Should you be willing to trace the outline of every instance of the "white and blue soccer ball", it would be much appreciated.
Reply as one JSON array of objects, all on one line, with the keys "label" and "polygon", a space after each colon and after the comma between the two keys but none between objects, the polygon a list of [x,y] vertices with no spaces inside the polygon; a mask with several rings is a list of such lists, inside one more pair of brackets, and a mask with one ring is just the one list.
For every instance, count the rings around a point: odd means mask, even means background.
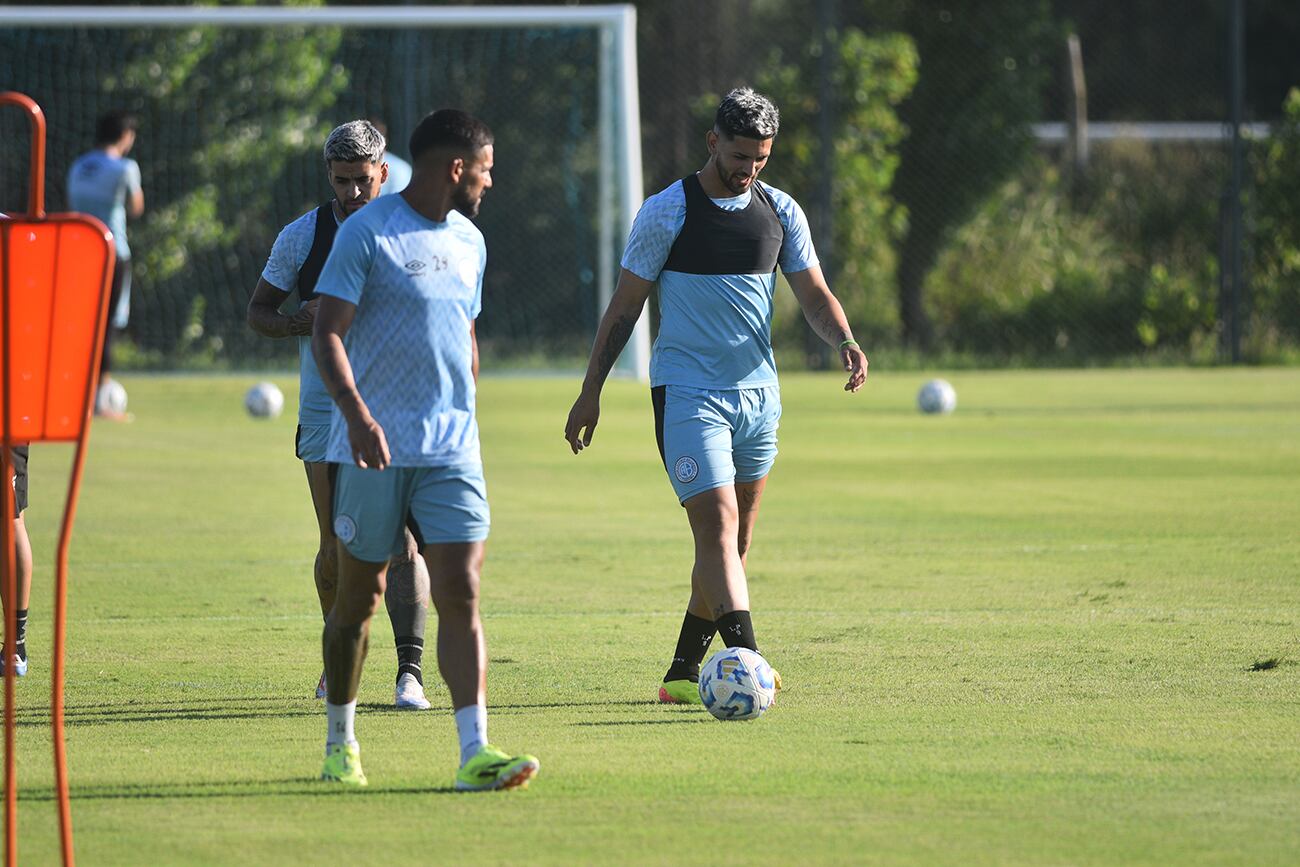
[{"label": "white and blue soccer ball", "polygon": [[248,413],[255,418],[273,418],[279,416],[283,409],[284,403],[284,396],[277,386],[269,382],[260,382],[252,387],[245,395],[244,405]]},{"label": "white and blue soccer ball", "polygon": [[920,411],[927,414],[950,414],[957,406],[957,397],[955,391],[949,382],[942,379],[934,379],[925,383],[918,392],[917,399],[917,404]]},{"label": "white and blue soccer ball", "polygon": [[126,412],[128,404],[128,395],[121,383],[114,379],[108,379],[98,386],[95,397],[95,411],[100,414],[115,414],[120,415]]},{"label": "white and blue soccer ball", "polygon": [[776,690],[774,673],[771,667],[758,652],[734,646],[712,656],[702,667],[699,682],[699,692],[706,709],[716,718],[722,720],[749,720],[758,718],[773,704]]}]

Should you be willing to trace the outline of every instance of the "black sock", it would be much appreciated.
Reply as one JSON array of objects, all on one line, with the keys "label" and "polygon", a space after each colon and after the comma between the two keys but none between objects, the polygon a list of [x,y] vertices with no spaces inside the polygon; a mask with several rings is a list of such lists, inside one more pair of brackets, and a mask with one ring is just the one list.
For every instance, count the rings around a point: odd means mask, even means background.
[{"label": "black sock", "polygon": [[16,653],[20,659],[25,660],[27,655],[25,647],[28,613],[28,609],[20,609],[16,613],[17,626],[15,648]]},{"label": "black sock", "polygon": [[685,679],[698,682],[700,665],[716,631],[714,622],[686,612],[682,626],[673,659],[663,682]]},{"label": "black sock", "polygon": [[753,628],[749,611],[737,610],[724,615],[716,621],[717,628],[727,647],[742,647],[757,651]]},{"label": "black sock", "polygon": [[403,674],[412,674],[421,685],[423,685],[422,674],[423,639],[407,636],[399,636],[395,638],[398,663],[397,679],[399,680]]}]

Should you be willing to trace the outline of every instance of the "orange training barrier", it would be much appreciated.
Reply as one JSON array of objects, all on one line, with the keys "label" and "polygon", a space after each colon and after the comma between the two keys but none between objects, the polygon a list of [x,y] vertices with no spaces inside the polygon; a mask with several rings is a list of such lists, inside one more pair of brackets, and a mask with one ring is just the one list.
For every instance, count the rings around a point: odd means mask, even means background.
[{"label": "orange training barrier", "polygon": [[[13,446],[42,440],[77,443],[57,549],[51,675],[51,713],[55,775],[63,864],[75,864],[64,735],[64,676],[68,550],[83,471],[115,257],[111,234],[101,222],[85,214],[44,214],[45,117],[37,104],[22,93],[2,92],[0,105],[16,105],[28,114],[32,129],[28,209],[25,215],[0,220],[0,457],[4,480],[14,479],[11,452]],[[17,865],[17,787],[14,750],[16,604],[9,604],[6,611],[3,651],[5,661],[4,694],[5,864]],[[6,598],[16,603],[18,589],[15,556],[15,497],[7,491],[0,499],[0,529]]]}]

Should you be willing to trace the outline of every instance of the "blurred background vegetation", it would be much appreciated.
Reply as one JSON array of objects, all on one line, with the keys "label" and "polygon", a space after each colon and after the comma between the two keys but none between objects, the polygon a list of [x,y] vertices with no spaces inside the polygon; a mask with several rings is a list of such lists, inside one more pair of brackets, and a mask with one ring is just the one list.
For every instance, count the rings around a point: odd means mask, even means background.
[{"label": "blurred background vegetation", "polygon": [[[782,107],[783,126],[764,179],[797,197],[810,217],[824,267],[877,365],[1079,365],[1216,363],[1228,360],[1230,220],[1234,200],[1241,202],[1242,280],[1236,302],[1240,360],[1256,364],[1300,362],[1300,5],[1284,0],[1133,0],[1121,6],[1070,0],[987,0],[978,4],[907,0],[710,0],[647,0],[636,4],[646,195],[699,168],[716,99],[736,84],[753,84]],[[133,108],[145,119],[137,150],[150,208],[130,234],[138,258],[130,337],[135,365],[158,368],[278,365],[292,356],[292,346],[259,340],[242,325],[243,307],[279,228],[328,194],[319,163],[319,146],[330,126],[357,115],[384,116],[397,154],[419,113],[455,103],[485,116],[498,133],[497,185],[480,218],[491,252],[480,330],[486,366],[578,366],[595,331],[599,228],[594,221],[596,48],[589,30],[410,32],[306,27],[279,31],[118,31],[109,36],[75,29],[0,32],[0,82],[43,100],[51,120],[50,206],[60,208],[62,171],[89,143],[94,114],[110,105]],[[1248,124],[1241,187],[1233,192],[1228,122],[1232,80],[1231,10],[1244,4],[1242,119]],[[824,366],[830,358],[810,337],[789,294],[782,292],[773,333],[783,367]],[[20,191],[24,141],[6,118],[0,135],[4,190]],[[1064,131],[1080,83],[1086,85],[1087,157]],[[1068,38],[1078,39],[1081,64],[1071,73]]]}]

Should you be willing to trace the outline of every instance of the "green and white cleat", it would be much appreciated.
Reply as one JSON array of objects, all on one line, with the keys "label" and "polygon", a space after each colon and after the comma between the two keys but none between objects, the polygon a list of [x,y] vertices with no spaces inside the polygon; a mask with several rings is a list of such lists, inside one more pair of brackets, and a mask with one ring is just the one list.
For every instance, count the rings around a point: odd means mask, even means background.
[{"label": "green and white cleat", "polygon": [[458,772],[455,779],[455,789],[462,791],[479,791],[500,790],[526,787],[539,770],[539,761],[529,754],[511,756],[489,744],[481,748]]},{"label": "green and white cleat", "polygon": [[339,783],[345,786],[358,788],[367,786],[368,782],[360,763],[359,745],[355,744],[335,744],[328,747],[321,775],[322,780]]},{"label": "green and white cleat", "polygon": [[703,705],[702,700],[700,696],[698,682],[687,679],[679,679],[661,683],[658,695],[658,702],[666,704],[684,704]]}]

